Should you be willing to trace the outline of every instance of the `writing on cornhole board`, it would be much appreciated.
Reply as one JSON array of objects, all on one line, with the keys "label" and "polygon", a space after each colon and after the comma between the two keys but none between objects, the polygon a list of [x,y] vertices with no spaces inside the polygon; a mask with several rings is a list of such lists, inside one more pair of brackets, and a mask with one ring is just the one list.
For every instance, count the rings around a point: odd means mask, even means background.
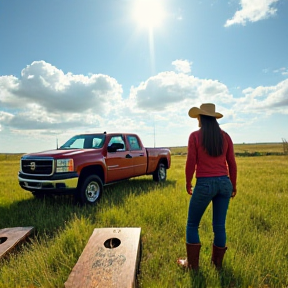
[{"label": "writing on cornhole board", "polygon": [[92,235],[65,283],[65,288],[96,287],[100,288],[103,287],[113,287],[117,288],[126,287],[136,287],[136,274],[140,259],[140,238],[141,228],[100,228],[94,230]]}]

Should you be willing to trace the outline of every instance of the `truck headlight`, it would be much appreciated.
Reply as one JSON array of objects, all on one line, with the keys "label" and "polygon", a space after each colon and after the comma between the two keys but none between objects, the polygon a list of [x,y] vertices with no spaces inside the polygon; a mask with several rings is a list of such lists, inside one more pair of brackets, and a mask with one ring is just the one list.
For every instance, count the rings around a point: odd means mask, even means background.
[{"label": "truck headlight", "polygon": [[73,159],[57,159],[56,162],[56,173],[71,172],[75,171],[74,170],[74,164]]}]

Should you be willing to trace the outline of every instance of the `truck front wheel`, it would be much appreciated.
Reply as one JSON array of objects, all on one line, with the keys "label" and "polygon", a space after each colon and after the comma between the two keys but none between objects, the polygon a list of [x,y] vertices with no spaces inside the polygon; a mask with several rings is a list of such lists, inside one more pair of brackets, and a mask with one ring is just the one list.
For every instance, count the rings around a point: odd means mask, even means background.
[{"label": "truck front wheel", "polygon": [[164,164],[163,163],[159,163],[158,167],[157,168],[153,174],[153,180],[158,182],[162,182],[166,180],[167,174],[166,168]]},{"label": "truck front wheel", "polygon": [[103,186],[101,179],[97,176],[96,175],[92,175],[88,177],[87,177],[80,187],[78,191],[78,198],[82,204],[88,204],[92,205],[99,201],[100,198],[102,194]]}]

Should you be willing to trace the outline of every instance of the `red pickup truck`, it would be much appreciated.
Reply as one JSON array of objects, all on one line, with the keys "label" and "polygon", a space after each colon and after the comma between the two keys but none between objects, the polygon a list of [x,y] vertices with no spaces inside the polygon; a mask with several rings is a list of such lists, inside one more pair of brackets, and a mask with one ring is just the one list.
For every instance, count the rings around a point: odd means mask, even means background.
[{"label": "red pickup truck", "polygon": [[140,139],[136,134],[114,133],[105,133],[85,134],[77,135],[68,140],[64,145],[57,149],[36,153],[26,154],[21,157],[20,164],[20,170],[18,174],[19,183],[22,188],[31,192],[36,197],[40,197],[46,194],[73,194],[77,200],[84,204],[94,204],[100,199],[104,186],[110,184],[126,179],[143,175],[152,175],[154,181],[165,181],[167,176],[166,169],[170,169],[171,157],[170,150],[165,148],[144,148]]}]

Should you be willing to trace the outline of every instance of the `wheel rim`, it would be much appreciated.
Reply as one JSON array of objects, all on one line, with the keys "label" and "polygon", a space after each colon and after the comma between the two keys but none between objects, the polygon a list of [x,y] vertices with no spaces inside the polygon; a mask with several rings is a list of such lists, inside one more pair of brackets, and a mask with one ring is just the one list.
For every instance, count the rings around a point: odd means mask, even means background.
[{"label": "wheel rim", "polygon": [[160,179],[163,179],[161,180],[165,179],[166,174],[166,170],[164,166],[160,166],[162,167],[159,167],[159,175]]},{"label": "wheel rim", "polygon": [[91,202],[95,202],[98,198],[100,194],[100,187],[98,183],[94,181],[93,181],[88,184],[86,189],[85,192],[86,197],[87,201]]}]

